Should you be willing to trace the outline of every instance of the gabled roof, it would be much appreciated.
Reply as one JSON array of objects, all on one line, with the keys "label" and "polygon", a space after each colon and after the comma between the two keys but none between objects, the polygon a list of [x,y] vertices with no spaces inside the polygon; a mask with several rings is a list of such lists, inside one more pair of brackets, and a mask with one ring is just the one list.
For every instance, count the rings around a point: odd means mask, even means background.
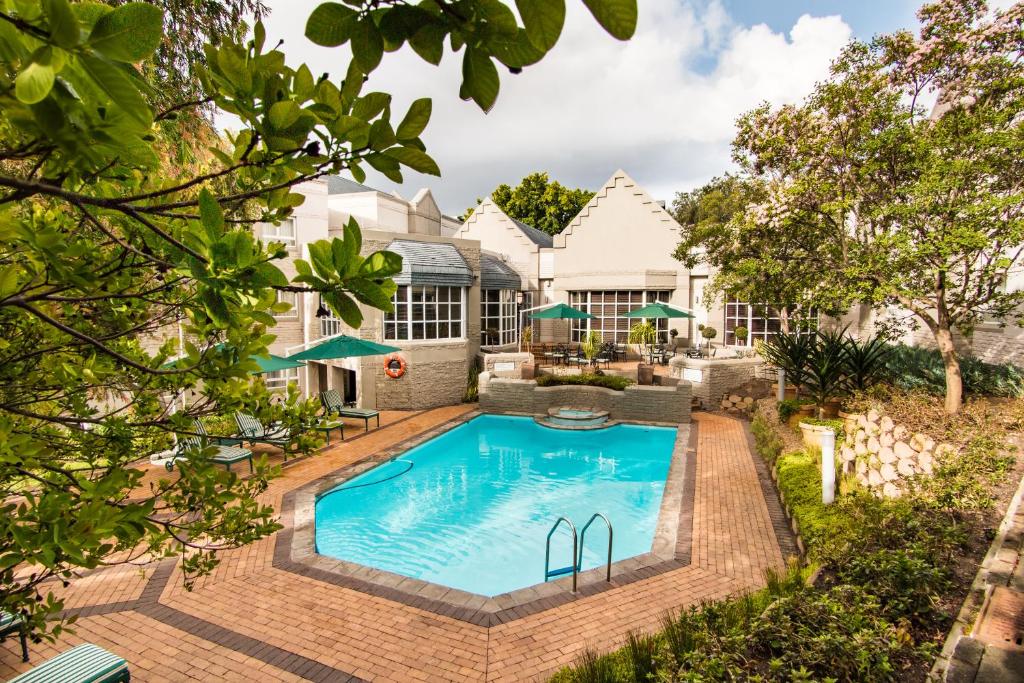
[{"label": "gabled roof", "polygon": [[357,193],[366,192],[381,192],[378,190],[362,184],[350,179],[339,176],[327,176],[328,190],[328,195]]},{"label": "gabled roof", "polygon": [[654,220],[663,224],[667,229],[677,232],[681,230],[681,226],[665,207],[663,202],[656,201],[623,170],[619,168],[594,195],[591,199],[558,235],[557,247],[562,248],[566,246],[566,238],[573,235],[574,230],[584,225],[595,211],[599,210],[599,206],[609,193],[617,189],[628,191],[633,200],[649,212]]},{"label": "gabled roof", "polygon": [[525,236],[540,247],[552,247],[553,243],[553,239],[551,235],[538,229],[532,227],[516,219],[509,217],[512,222],[522,231]]},{"label": "gabled roof", "polygon": [[424,242],[411,240],[393,240],[386,249],[396,253],[403,257],[402,271],[392,279],[399,284],[425,284],[447,286],[470,286],[473,281],[473,272],[454,245],[447,243]]},{"label": "gabled roof", "polygon": [[522,288],[522,279],[519,273],[501,259],[491,254],[481,253],[481,289],[513,289],[518,290]]}]

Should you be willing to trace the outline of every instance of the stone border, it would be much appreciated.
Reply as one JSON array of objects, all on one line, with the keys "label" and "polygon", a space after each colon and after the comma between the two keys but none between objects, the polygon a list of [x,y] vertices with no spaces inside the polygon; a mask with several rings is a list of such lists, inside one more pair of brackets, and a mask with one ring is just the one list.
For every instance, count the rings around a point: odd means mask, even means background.
[{"label": "stone border", "polygon": [[651,551],[613,563],[611,582],[604,582],[604,567],[587,570],[578,574],[578,592],[571,593],[571,576],[495,596],[488,597],[321,555],[315,552],[314,506],[320,494],[432,438],[480,415],[480,411],[471,411],[289,492],[282,499],[281,516],[291,516],[292,522],[277,534],[272,565],[279,569],[395,601],[416,608],[486,627],[509,622],[589,596],[689,565],[691,560],[693,512],[695,498],[697,423],[674,425],[678,429]]}]

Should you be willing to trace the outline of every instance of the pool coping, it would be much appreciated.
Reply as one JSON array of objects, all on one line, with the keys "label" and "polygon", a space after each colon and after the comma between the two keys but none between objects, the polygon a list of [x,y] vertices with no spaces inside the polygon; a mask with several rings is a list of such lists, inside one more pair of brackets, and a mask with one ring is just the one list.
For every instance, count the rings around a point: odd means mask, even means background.
[{"label": "pool coping", "polygon": [[281,515],[292,520],[277,535],[272,564],[275,568],[398,602],[416,608],[481,626],[488,627],[526,617],[533,614],[689,565],[691,561],[696,469],[697,423],[672,424],[621,420],[620,424],[676,427],[677,433],[650,552],[611,563],[611,582],[605,581],[605,568],[601,566],[578,573],[578,592],[571,592],[571,576],[489,597],[318,554],[315,548],[314,507],[320,494],[484,413],[471,411],[312,481],[285,494],[282,501]]}]

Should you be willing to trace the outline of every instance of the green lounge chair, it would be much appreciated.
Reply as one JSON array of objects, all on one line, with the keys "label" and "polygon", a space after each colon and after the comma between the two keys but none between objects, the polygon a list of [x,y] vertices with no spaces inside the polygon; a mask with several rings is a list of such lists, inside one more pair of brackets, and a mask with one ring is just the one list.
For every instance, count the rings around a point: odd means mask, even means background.
[{"label": "green lounge chair", "polygon": [[334,414],[340,417],[348,417],[364,420],[364,431],[368,431],[368,423],[370,418],[376,418],[376,427],[380,426],[379,418],[380,412],[375,410],[351,407],[345,407],[342,399],[340,395],[337,391],[332,389],[320,393],[321,402],[327,416]]},{"label": "green lounge chair", "polygon": [[212,462],[224,465],[229,472],[233,464],[247,460],[250,468],[250,472],[254,471],[252,459],[253,455],[250,450],[236,446],[216,445],[210,445],[205,428],[199,420],[194,421],[196,432],[201,436],[190,436],[179,439],[176,454],[166,462],[166,468],[171,472],[177,460],[187,460],[189,451],[197,451],[209,447],[216,450],[211,457]]},{"label": "green lounge chair", "polygon": [[257,418],[247,413],[235,412],[235,420],[239,430],[237,437],[243,441],[247,441],[252,445],[262,443],[274,446],[282,449],[285,462],[287,462],[291,440],[289,432],[283,428],[274,426],[271,430],[267,430]]},{"label": "green lounge chair", "polygon": [[9,683],[101,683],[130,682],[130,674],[126,660],[94,644],[86,643],[72,648],[10,680]]},{"label": "green lounge chair", "polygon": [[17,633],[20,640],[22,652],[22,661],[29,662],[29,657],[27,643],[27,633],[24,618],[19,615],[0,610],[0,641],[2,641],[12,634]]}]

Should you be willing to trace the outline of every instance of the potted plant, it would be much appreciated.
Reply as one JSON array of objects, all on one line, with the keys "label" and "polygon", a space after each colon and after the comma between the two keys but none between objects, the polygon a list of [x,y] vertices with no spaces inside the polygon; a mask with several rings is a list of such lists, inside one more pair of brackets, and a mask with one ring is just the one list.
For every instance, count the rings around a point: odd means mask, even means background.
[{"label": "potted plant", "polygon": [[838,446],[844,427],[842,421],[837,419],[811,419],[799,421],[802,438],[804,445],[810,448],[821,450],[821,439],[823,434],[830,432],[836,434],[836,442]]},{"label": "potted plant", "polygon": [[581,344],[581,350],[591,366],[593,365],[593,362],[600,352],[603,341],[602,337],[595,331],[591,329],[584,338]]},{"label": "potted plant", "polygon": [[737,326],[734,330],[735,345],[742,346],[746,346],[749,332],[748,328],[744,326]]},{"label": "potted plant", "polygon": [[637,369],[638,375],[638,384],[645,385],[649,385],[653,383],[654,368],[650,365],[645,364],[643,360],[645,348],[649,355],[657,336],[656,328],[649,322],[640,321],[632,325],[630,329],[627,341],[631,344],[637,345],[641,347],[641,361],[638,365]]},{"label": "potted plant", "polygon": [[847,362],[847,340],[844,331],[836,331],[818,332],[809,336],[813,339],[806,362],[806,374],[804,382],[810,396],[815,399],[819,419],[838,415],[838,398],[843,392],[845,385]]},{"label": "potted plant", "polygon": [[780,332],[770,337],[760,345],[760,352],[763,358],[770,364],[785,371],[787,384],[794,388],[794,398],[799,398],[801,389],[807,381],[807,361],[815,341],[813,335]]},{"label": "potted plant", "polygon": [[532,353],[532,327],[528,327],[523,330],[521,340],[524,348],[523,350],[528,353]]},{"label": "potted plant", "polygon": [[708,355],[710,356],[711,344],[711,340],[717,336],[717,332],[716,328],[706,325],[702,325],[698,327],[702,336],[706,341]]},{"label": "potted plant", "polygon": [[678,330],[674,328],[669,330],[669,334],[671,339],[671,346],[674,351],[677,346],[677,342]]}]

